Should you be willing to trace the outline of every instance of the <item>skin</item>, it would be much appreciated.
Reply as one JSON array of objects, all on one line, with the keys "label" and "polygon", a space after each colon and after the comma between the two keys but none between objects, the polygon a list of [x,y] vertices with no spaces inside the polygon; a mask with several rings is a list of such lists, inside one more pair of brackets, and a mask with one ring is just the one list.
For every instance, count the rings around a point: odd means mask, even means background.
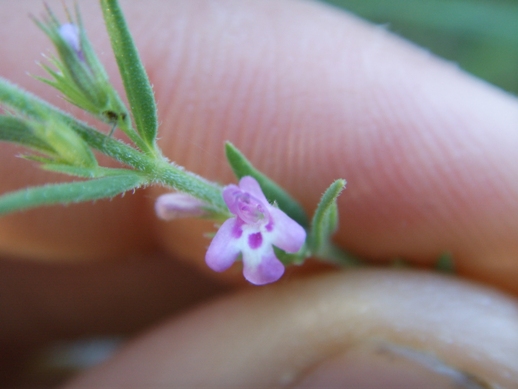
[{"label": "skin", "polygon": [[[168,317],[160,326],[140,335],[109,363],[78,378],[71,386],[123,385],[127,382],[210,385],[279,386],[300,383],[324,361],[378,340],[431,354],[457,370],[475,375],[483,382],[509,387],[518,385],[517,354],[518,296],[518,153],[518,100],[418,48],[352,16],[318,4],[303,1],[183,0],[172,2],[156,1],[122,3],[153,85],[160,115],[160,145],[169,158],[214,181],[234,182],[223,155],[223,142],[230,139],[254,164],[284,186],[311,212],[325,188],[338,176],[347,179],[348,187],[339,200],[341,226],[335,241],[360,256],[381,263],[400,256],[417,265],[432,264],[444,251],[452,252],[460,277],[446,278],[426,272],[383,270],[340,272],[312,265],[290,270],[277,285],[259,288],[244,286],[239,266],[221,274],[211,272],[202,261],[208,242],[203,233],[214,230],[210,222],[196,220],[158,221],[152,213],[153,201],[164,189],[150,188],[109,201],[29,211],[0,219],[0,302],[3,312],[0,329],[6,372],[12,372],[30,350],[55,339],[140,331]],[[27,0],[0,7],[0,75],[62,107],[70,108],[51,90],[25,73],[43,75],[34,61],[51,46],[26,17],[28,12],[38,15],[42,4]],[[2,143],[0,157],[0,194],[29,185],[65,180],[60,175],[39,171],[15,156],[21,149]],[[87,2],[80,7],[90,36],[115,84],[120,85],[97,3]],[[358,310],[366,302],[374,305],[367,315]],[[60,1],[47,2],[58,12]]]}]

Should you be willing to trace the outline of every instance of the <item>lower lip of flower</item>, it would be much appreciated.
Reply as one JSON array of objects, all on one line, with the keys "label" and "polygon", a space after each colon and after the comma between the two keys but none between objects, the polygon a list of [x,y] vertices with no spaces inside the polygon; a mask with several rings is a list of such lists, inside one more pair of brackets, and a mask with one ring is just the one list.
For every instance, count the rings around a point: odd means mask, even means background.
[{"label": "lower lip of flower", "polygon": [[257,232],[257,233],[250,234],[248,237],[248,244],[251,249],[257,249],[262,246],[263,238],[261,232]]}]

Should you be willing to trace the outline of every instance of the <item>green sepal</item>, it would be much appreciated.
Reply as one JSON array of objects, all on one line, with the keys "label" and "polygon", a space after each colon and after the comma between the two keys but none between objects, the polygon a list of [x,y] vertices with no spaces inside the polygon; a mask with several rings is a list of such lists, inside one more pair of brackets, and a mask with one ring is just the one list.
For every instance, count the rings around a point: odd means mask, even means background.
[{"label": "green sepal", "polygon": [[247,158],[231,143],[227,142],[225,146],[226,157],[235,175],[239,179],[245,176],[251,176],[257,180],[260,185],[267,200],[272,203],[276,202],[279,208],[303,227],[307,228],[309,224],[307,215],[300,204],[283,189],[277,184],[255,168]]},{"label": "green sepal", "polygon": [[60,162],[74,166],[89,168],[94,168],[98,166],[96,158],[84,140],[72,129],[66,124],[54,118],[51,118],[41,123],[32,122],[36,135],[38,136],[52,147],[56,154],[56,162]]},{"label": "green sepal", "polygon": [[145,70],[117,0],[101,0],[101,5],[106,26],[127,96],[137,131],[140,136],[149,147],[149,151],[156,151],[155,141],[158,127],[157,110],[152,88]]},{"label": "green sepal", "polygon": [[28,188],[6,194],[0,197],[0,215],[42,206],[46,206],[58,204],[63,204],[76,203],[114,197],[119,194],[132,190],[147,184],[147,180],[141,175],[134,173],[124,175],[112,176],[86,181],[58,184],[53,184],[37,187]]},{"label": "green sepal", "polygon": [[54,150],[48,143],[43,140],[35,133],[34,129],[26,120],[16,117],[4,115],[0,115],[0,141],[12,142],[46,154],[55,154]]},{"label": "green sepal", "polygon": [[55,58],[49,56],[49,61],[56,67],[57,71],[53,70],[50,66],[42,63],[40,65],[52,78],[48,79],[43,77],[33,76],[38,80],[43,82],[60,91],[65,99],[72,104],[73,104],[88,112],[92,113],[96,116],[102,119],[99,112],[97,101],[89,96],[75,85],[74,83],[70,82],[69,77],[64,75],[70,74],[63,65]]},{"label": "green sepal", "polygon": [[[41,122],[17,117],[0,115],[0,140],[16,143],[40,152],[48,156],[50,160],[77,166],[92,168],[97,167],[97,162],[91,150],[81,137],[67,125],[53,117]],[[29,159],[37,160],[38,156],[28,156]],[[47,158],[42,159],[47,161]]]},{"label": "green sepal", "polygon": [[41,155],[33,154],[20,154],[19,157],[26,160],[39,163],[42,164],[50,164],[55,163],[55,162],[53,158],[47,157]]}]

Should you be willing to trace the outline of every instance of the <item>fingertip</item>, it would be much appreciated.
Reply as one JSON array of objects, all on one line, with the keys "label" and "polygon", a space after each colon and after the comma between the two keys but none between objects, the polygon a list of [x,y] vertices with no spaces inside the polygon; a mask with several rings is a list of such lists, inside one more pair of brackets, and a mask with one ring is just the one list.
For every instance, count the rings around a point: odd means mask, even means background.
[{"label": "fingertip", "polygon": [[[514,199],[518,193],[518,163],[515,151],[518,144],[514,123],[518,123],[518,106],[516,99],[464,73],[453,64],[445,62],[375,26],[371,26],[350,15],[310,2],[230,2],[213,2],[211,6],[199,9],[199,3],[179,2],[157,19],[154,27],[168,42],[167,48],[156,42],[143,49],[149,58],[163,120],[161,144],[168,155],[196,172],[222,182],[233,180],[223,155],[223,142],[229,140],[238,146],[253,163],[292,192],[311,213],[325,188],[336,178],[347,178],[348,187],[339,200],[341,224],[337,237],[340,243],[357,254],[376,260],[403,257],[413,262],[430,263],[446,251],[451,252],[461,268],[469,267],[472,260],[487,264],[487,258],[518,256],[518,207]],[[512,273],[500,272],[500,281],[508,285],[517,276],[518,266],[514,260]]]},{"label": "fingertip", "polygon": [[[308,210],[314,209],[322,192],[335,178],[346,177],[349,186],[340,199],[341,228],[337,239],[342,245],[361,255],[378,261],[402,256],[414,262],[430,262],[448,250],[465,273],[485,279],[484,267],[492,269],[491,281],[511,286],[518,273],[517,207],[518,177],[516,156],[518,111],[516,99],[463,73],[452,64],[446,63],[378,28],[318,3],[287,1],[229,1],[209,2],[177,1],[164,8],[160,1],[123,5],[155,90],[161,116],[160,143],[168,156],[194,172],[224,183],[233,179],[223,154],[224,141],[230,140],[243,150],[252,162],[296,195]],[[208,242],[203,238],[171,239],[202,230],[197,220],[163,228],[164,224],[130,222],[125,225],[159,226],[147,240],[157,239],[169,252],[180,257],[201,259]],[[8,47],[10,69],[17,72],[30,51],[18,52],[14,43]],[[117,212],[131,212],[133,207],[152,214],[152,206],[143,200]],[[109,53],[106,35],[94,29],[90,35]],[[99,10],[85,4],[86,12],[100,22]],[[108,73],[115,75],[114,61],[108,64]],[[509,261],[509,267],[492,265]],[[102,220],[101,210],[96,215]]]},{"label": "fingertip", "polygon": [[67,387],[72,388],[96,386],[126,386],[251,387],[288,387],[305,381],[321,367],[345,354],[351,357],[340,360],[346,373],[362,362],[375,370],[363,369],[364,381],[380,372],[378,356],[384,352],[395,365],[389,366],[389,373],[406,366],[398,375],[408,375],[420,369],[433,378],[439,376],[454,387],[461,382],[475,382],[511,388],[518,382],[516,358],[518,308],[516,302],[496,292],[451,278],[416,272],[376,271],[372,270],[329,274],[274,286],[259,288],[251,292],[234,295],[205,306],[178,320],[167,323],[131,343],[109,362],[77,378]]}]

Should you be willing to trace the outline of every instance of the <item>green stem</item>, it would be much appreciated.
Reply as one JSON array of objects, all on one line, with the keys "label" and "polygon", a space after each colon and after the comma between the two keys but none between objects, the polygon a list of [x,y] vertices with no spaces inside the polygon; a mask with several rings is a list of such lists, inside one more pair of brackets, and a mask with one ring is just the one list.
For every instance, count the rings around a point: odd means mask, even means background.
[{"label": "green stem", "polygon": [[85,142],[90,146],[126,165],[144,173],[153,182],[164,185],[189,194],[210,204],[216,214],[229,217],[228,210],[221,196],[222,187],[170,163],[163,157],[154,154],[147,154],[139,151],[114,138],[109,137],[33,95],[0,78],[0,102],[20,113],[36,120],[43,121],[50,117],[61,121],[67,124],[80,135]]},{"label": "green stem", "polygon": [[[139,149],[149,155],[157,155],[156,150],[148,145],[139,135],[133,128],[129,120],[127,122],[121,121],[117,123],[117,127],[122,130]],[[110,138],[112,137],[107,137]]]},{"label": "green stem", "polygon": [[228,210],[221,196],[222,187],[176,165],[169,162],[163,157],[141,153],[117,140],[108,137],[80,123],[70,123],[73,127],[83,138],[90,146],[115,159],[144,173],[153,181],[159,184],[170,187],[182,192],[187,193],[210,204],[213,212],[221,216],[228,216]]}]

